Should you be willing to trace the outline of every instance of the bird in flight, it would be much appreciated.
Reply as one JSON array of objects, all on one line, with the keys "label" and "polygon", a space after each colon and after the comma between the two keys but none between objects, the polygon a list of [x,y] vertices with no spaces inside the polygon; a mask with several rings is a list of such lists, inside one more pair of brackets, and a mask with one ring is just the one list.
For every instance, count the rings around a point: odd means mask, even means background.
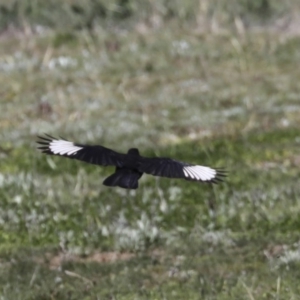
[{"label": "bird in flight", "polygon": [[221,169],[216,169],[205,166],[191,164],[164,157],[147,158],[140,155],[138,149],[134,148],[129,149],[127,154],[122,154],[105,147],[98,145],[87,145],[71,142],[61,138],[57,139],[47,134],[44,136],[38,136],[39,149],[45,154],[62,156],[86,162],[92,164],[104,166],[115,166],[115,172],[104,180],[103,184],[107,186],[118,186],[127,189],[138,189],[138,181],[144,173],[162,177],[173,178],[180,178],[191,181],[195,181],[209,183],[218,183],[226,176],[226,172]]}]

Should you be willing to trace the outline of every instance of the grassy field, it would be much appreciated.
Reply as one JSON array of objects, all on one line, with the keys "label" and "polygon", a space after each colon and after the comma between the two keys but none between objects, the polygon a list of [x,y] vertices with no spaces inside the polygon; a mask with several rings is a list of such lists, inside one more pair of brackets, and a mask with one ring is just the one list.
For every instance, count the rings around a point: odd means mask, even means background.
[{"label": "grassy field", "polygon": [[[162,0],[148,1],[143,5],[136,1],[89,1],[90,5],[73,0],[60,5],[55,1],[0,1],[0,106],[0,299],[250,299],[300,299],[300,84],[300,6],[298,1],[237,0],[223,1],[166,1]],[[122,152],[133,146],[146,156],[167,156],[188,162],[227,168],[229,175],[225,182],[216,186],[144,176],[137,191],[103,187],[102,182],[114,169],[97,167],[68,159],[45,156],[36,149],[36,136],[44,133],[83,143],[101,144]]]}]

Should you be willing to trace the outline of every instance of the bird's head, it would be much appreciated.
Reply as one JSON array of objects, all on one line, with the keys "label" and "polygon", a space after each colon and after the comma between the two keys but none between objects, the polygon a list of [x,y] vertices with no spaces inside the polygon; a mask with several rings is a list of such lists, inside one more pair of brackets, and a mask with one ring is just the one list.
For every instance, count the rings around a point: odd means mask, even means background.
[{"label": "bird's head", "polygon": [[139,156],[139,150],[136,148],[132,148],[128,150],[127,154]]}]

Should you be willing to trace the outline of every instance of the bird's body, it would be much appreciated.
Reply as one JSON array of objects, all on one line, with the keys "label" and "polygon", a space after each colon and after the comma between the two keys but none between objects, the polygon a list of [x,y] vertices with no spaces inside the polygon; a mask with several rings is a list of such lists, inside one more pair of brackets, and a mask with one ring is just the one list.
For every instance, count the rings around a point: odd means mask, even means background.
[{"label": "bird's body", "polygon": [[57,155],[79,160],[84,161],[88,163],[105,166],[111,165],[116,167],[115,172],[104,180],[103,184],[107,186],[117,186],[128,189],[134,189],[138,188],[138,181],[144,173],[162,177],[175,178],[181,178],[192,181],[215,183],[220,182],[225,175],[225,171],[203,166],[190,164],[163,157],[147,158],[140,155],[138,149],[134,148],[129,149],[127,154],[122,154],[105,147],[98,145],[93,146],[74,143],[63,139],[56,139],[51,136],[47,135],[47,137],[40,137],[38,142],[41,146],[39,148],[42,152],[51,155]]},{"label": "bird's body", "polygon": [[103,181],[103,184],[107,186],[117,186],[128,189],[134,189],[138,188],[138,181],[141,177],[144,174],[138,170],[138,163],[139,153],[138,149],[134,148],[132,148],[128,150],[126,159],[122,167],[116,167],[115,172],[110,176]]}]

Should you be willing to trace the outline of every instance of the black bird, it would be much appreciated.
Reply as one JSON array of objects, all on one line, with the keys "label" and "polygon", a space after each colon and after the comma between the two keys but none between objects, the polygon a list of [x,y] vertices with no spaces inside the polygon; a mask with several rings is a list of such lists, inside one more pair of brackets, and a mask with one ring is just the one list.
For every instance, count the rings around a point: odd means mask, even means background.
[{"label": "black bird", "polygon": [[42,146],[37,147],[44,153],[51,155],[57,155],[79,160],[84,161],[88,163],[105,166],[116,166],[115,172],[104,180],[103,184],[107,186],[117,186],[128,189],[138,189],[138,181],[144,173],[162,177],[175,178],[182,178],[186,180],[211,183],[219,183],[226,174],[224,170],[186,163],[163,157],[147,158],[140,155],[138,149],[134,148],[129,149],[127,154],[122,154],[105,147],[98,145],[87,145],[70,142],[62,138],[58,139],[46,134],[45,138],[39,135],[37,143]]}]

